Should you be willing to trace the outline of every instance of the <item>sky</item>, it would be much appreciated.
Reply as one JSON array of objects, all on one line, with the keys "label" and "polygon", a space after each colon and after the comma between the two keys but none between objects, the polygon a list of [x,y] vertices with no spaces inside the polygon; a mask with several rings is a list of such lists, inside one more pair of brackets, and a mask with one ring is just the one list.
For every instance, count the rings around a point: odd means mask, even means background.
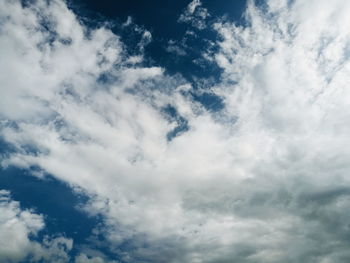
[{"label": "sky", "polygon": [[346,0],[221,0],[133,1],[53,0],[5,0],[0,3],[0,262],[9,263],[45,262],[62,263],[281,263],[346,263],[350,261],[350,111],[350,31],[350,2]]}]

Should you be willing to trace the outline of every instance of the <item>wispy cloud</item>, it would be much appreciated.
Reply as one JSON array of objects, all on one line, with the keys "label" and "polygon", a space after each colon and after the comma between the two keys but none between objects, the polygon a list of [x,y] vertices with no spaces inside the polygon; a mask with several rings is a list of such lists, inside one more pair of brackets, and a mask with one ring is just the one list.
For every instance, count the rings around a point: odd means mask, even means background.
[{"label": "wispy cloud", "polygon": [[179,56],[186,56],[187,54],[187,53],[183,47],[182,48],[183,44],[181,43],[177,43],[177,42],[173,40],[169,40],[168,42],[168,46],[166,47],[166,51],[170,53],[173,53]]},{"label": "wispy cloud", "polygon": [[193,0],[193,1],[189,3],[189,4],[185,10],[180,16],[178,20],[178,22],[187,23],[194,27],[195,28],[201,30],[205,29],[207,25],[207,19],[210,15],[207,9],[202,7],[202,4],[200,0]]}]

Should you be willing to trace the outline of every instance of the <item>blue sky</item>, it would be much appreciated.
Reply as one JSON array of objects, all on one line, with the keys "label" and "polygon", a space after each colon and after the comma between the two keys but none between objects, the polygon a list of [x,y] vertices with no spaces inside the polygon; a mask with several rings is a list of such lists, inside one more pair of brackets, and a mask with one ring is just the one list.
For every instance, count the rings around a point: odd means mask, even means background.
[{"label": "blue sky", "polygon": [[344,0],[199,1],[109,1],[71,0],[34,1],[7,0],[0,2],[0,166],[0,262],[111,263],[131,262],[212,263],[237,262],[250,263],[305,262],[336,263],[349,262],[350,229],[349,130],[349,82],[350,4]]}]

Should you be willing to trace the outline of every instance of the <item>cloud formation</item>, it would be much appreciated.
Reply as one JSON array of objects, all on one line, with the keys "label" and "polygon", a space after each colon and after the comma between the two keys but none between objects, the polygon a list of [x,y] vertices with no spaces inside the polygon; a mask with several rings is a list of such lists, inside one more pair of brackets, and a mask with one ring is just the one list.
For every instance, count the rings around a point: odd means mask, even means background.
[{"label": "cloud formation", "polygon": [[38,232],[44,228],[44,223],[43,216],[36,214],[32,211],[28,210],[22,210],[19,203],[11,199],[9,191],[0,190],[0,234],[1,238],[0,243],[0,258],[1,262],[21,262],[24,260],[35,262],[42,260],[58,263],[68,262],[69,258],[67,253],[72,247],[72,240],[62,237],[53,238],[47,237],[40,243],[36,241],[33,241],[33,237],[37,236]]},{"label": "cloud formation", "polygon": [[202,6],[202,2],[199,0],[193,0],[193,1],[189,3],[187,7],[184,11],[180,16],[178,20],[178,22],[191,24],[190,25],[193,27],[199,30],[203,30],[207,27],[206,23],[206,19],[210,16],[207,9],[203,7]]},{"label": "cloud formation", "polygon": [[[1,134],[5,141],[12,144],[17,150],[2,161],[2,166],[15,165],[24,168],[36,166],[90,195],[90,201],[84,209],[87,213],[103,215],[103,222],[95,231],[104,237],[110,249],[126,262],[349,262],[349,176],[349,96],[347,86],[349,73],[349,2],[343,0],[287,1],[271,0],[258,7],[251,0],[247,6],[244,27],[219,18],[212,26],[220,37],[214,49],[206,51],[204,57],[219,65],[224,70],[220,80],[210,91],[222,98],[225,106],[220,111],[212,112],[189,96],[192,86],[180,77],[166,75],[163,68],[144,66],[140,57],[136,60],[129,56],[119,38],[107,28],[90,29],[84,26],[61,0],[48,3],[40,1],[25,7],[18,1],[4,1],[0,3],[0,49],[4,57],[0,62],[0,98]],[[42,217],[28,212],[31,224],[19,222],[24,228],[23,242],[29,247],[28,234],[42,228]],[[180,117],[187,122],[188,129],[169,140],[167,135],[176,128]],[[82,253],[76,257],[76,262],[104,262],[102,257]],[[192,16],[200,8],[200,1],[193,1],[185,11]],[[170,118],[165,109],[170,106],[176,110],[177,118]],[[145,44],[152,39],[145,31]],[[6,201],[6,212],[12,202]]]}]

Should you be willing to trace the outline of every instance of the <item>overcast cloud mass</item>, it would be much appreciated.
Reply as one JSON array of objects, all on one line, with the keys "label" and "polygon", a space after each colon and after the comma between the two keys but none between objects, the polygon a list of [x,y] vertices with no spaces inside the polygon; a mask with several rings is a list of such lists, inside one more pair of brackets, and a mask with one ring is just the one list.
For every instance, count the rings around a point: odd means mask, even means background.
[{"label": "overcast cloud mass", "polygon": [[[0,137],[12,149],[1,156],[1,166],[5,169],[12,166],[19,167],[44,180],[48,174],[69,185],[74,192],[87,194],[89,201],[77,207],[89,217],[98,216],[101,220],[95,227],[88,247],[80,247],[75,255],[70,253],[75,244],[71,236],[46,236],[35,239],[45,227],[45,215],[22,208],[6,189],[0,190],[0,262],[120,262],[227,263],[231,262],[340,263],[350,262],[350,88],[350,2],[346,0],[271,0],[258,4],[248,0],[242,23],[237,23],[223,17],[214,18],[200,0],[193,0],[178,16],[178,22],[195,28],[187,32],[186,37],[202,30],[210,30],[218,36],[201,51],[202,60],[221,69],[221,75],[207,87],[194,89],[194,84],[178,74],[169,74],[165,68],[145,63],[143,50],[152,40],[152,32],[128,19],[123,27],[134,27],[140,36],[136,53],[131,54],[122,39],[110,30],[107,22],[94,28],[87,27],[62,0],[43,1],[39,0],[23,4],[18,0],[0,0]],[[222,100],[222,108],[214,110],[194,99],[193,93],[199,96],[204,93]],[[186,46],[170,41],[174,56],[187,56]],[[100,251],[101,246],[111,251],[108,255]]]}]

